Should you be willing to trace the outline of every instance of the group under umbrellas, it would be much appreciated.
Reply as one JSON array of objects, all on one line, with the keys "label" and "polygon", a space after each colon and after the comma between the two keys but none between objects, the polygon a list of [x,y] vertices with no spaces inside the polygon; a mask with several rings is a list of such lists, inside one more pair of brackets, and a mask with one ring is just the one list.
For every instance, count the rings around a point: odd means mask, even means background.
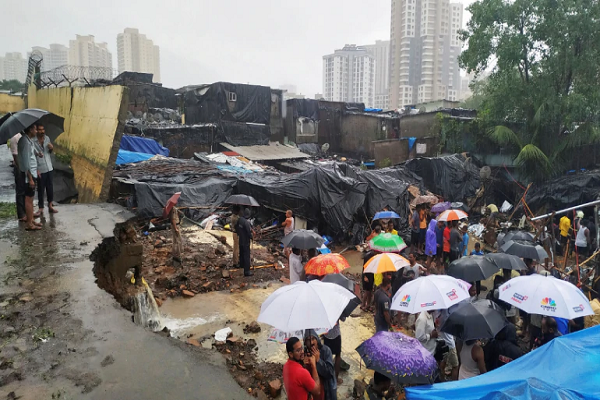
[{"label": "group under umbrellas", "polygon": [[43,123],[45,128],[45,134],[53,143],[64,130],[64,118],[45,110],[44,109],[25,109],[21,111],[4,116],[0,121],[0,143],[5,143],[18,133],[22,132],[27,128],[36,123]]}]

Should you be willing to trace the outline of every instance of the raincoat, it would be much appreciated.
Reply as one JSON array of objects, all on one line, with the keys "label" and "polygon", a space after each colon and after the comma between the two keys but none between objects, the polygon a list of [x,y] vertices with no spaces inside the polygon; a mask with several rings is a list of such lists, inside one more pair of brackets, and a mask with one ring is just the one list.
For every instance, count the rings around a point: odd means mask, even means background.
[{"label": "raincoat", "polygon": [[426,240],[425,255],[430,256],[435,256],[437,251],[437,244],[436,229],[437,221],[433,219],[429,222],[429,226],[426,235]]},{"label": "raincoat", "polygon": [[335,376],[335,370],[332,352],[330,348],[322,343],[319,337],[313,329],[307,331],[307,334],[316,338],[320,352],[320,356],[319,360],[316,364],[318,374],[324,389],[325,396],[324,397],[325,400],[337,400],[337,380]]}]

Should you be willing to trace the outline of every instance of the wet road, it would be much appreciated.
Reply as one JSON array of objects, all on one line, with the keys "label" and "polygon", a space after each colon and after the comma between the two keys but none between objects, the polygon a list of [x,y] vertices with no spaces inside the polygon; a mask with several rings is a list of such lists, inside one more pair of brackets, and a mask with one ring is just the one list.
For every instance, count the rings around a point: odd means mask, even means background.
[{"label": "wet road", "polygon": [[[25,399],[53,398],[59,394],[66,399],[161,399],[167,398],[244,399],[250,398],[230,376],[220,355],[186,345],[175,339],[163,337],[132,324],[130,313],[123,309],[114,299],[95,284],[89,254],[104,237],[112,236],[113,225],[130,217],[129,212],[112,204],[59,206],[59,213],[44,221],[43,231],[27,232],[12,219],[0,220],[0,309],[5,318],[0,321],[0,361],[10,366],[1,370],[0,398],[6,398],[11,391]],[[5,155],[0,155],[0,177],[5,177],[10,170]],[[13,199],[14,192],[7,193],[7,186],[1,186],[0,199]]]}]

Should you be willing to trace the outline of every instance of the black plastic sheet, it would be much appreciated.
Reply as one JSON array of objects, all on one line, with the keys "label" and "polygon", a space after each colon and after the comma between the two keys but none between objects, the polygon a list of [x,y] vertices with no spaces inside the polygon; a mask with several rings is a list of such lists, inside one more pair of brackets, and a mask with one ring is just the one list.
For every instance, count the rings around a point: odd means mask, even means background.
[{"label": "black plastic sheet", "polygon": [[542,212],[549,212],[571,207],[597,200],[600,195],[600,169],[581,173],[562,176],[542,184],[534,184],[527,193],[526,202],[530,209],[535,213]]},{"label": "black plastic sheet", "polygon": [[234,146],[268,145],[270,134],[270,127],[267,125],[253,124],[239,123],[227,121],[221,121],[220,128],[221,133],[228,143]]},{"label": "black plastic sheet", "polygon": [[294,112],[294,118],[303,117],[309,118],[313,120],[319,120],[319,101],[311,99],[292,99],[288,100],[288,104],[291,102]]}]

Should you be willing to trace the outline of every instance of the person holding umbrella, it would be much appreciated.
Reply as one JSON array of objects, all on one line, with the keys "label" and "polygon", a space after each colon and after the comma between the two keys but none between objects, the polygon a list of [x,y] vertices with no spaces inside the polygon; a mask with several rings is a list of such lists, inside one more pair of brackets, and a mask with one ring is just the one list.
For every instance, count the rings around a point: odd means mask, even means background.
[{"label": "person holding umbrella", "polygon": [[233,242],[233,252],[232,259],[233,267],[235,268],[239,267],[239,236],[237,235],[236,228],[239,219],[240,209],[240,205],[233,205],[230,226],[232,232]]},{"label": "person holding umbrella", "polygon": [[391,320],[390,308],[391,300],[391,283],[392,277],[390,272],[383,273],[383,280],[379,288],[375,293],[374,298],[376,311],[374,318],[376,332],[385,331],[389,331],[392,325]]},{"label": "person holding umbrella", "polygon": [[298,281],[305,281],[304,267],[302,263],[302,258],[301,254],[300,249],[294,247],[291,252],[289,256],[290,282],[292,284]]},{"label": "person holding umbrella", "polygon": [[321,391],[319,396],[315,396],[314,399],[333,400],[337,400],[337,384],[333,360],[332,351],[326,344],[322,344],[317,333],[311,329],[307,331],[305,339],[305,348],[310,350],[311,355],[315,358],[317,371],[321,385]]},{"label": "person holding umbrella", "polygon": [[249,220],[251,214],[249,209],[246,208],[243,213],[240,208],[239,220],[236,227],[236,231],[239,238],[239,245],[240,265],[244,270],[244,276],[248,277],[253,275],[253,273],[250,269],[251,260],[250,253],[250,244],[252,237],[252,230]]},{"label": "person holding umbrella", "polygon": [[37,170],[37,162],[34,145],[34,141],[37,133],[35,125],[31,125],[25,129],[24,134],[19,140],[18,145],[19,168],[21,172],[25,173],[25,181],[26,185],[25,194],[25,206],[27,221],[26,231],[41,230],[41,224],[34,221],[33,204],[33,198],[35,195],[35,191],[38,171]]}]

